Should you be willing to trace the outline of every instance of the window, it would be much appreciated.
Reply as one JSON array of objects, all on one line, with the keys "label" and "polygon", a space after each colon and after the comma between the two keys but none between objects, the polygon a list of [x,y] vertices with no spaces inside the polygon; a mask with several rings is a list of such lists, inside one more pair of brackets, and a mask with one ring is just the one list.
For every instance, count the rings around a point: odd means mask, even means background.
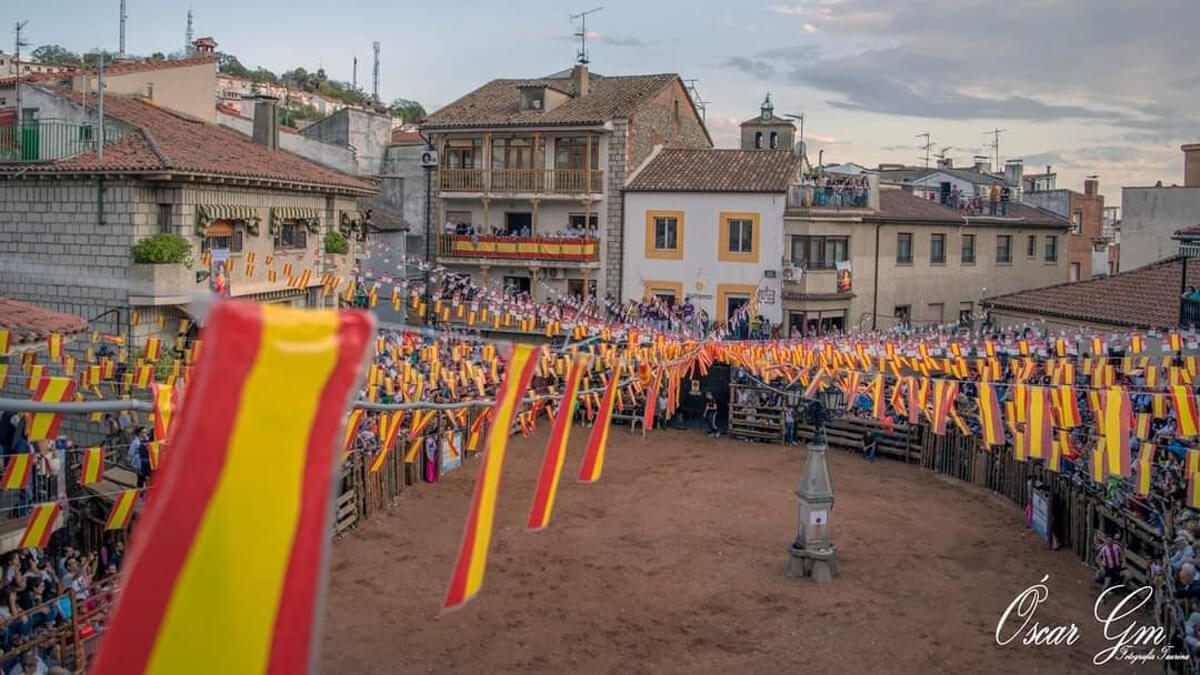
[{"label": "window", "polygon": [[535,236],[533,229],[532,212],[505,212],[505,234],[511,236],[528,237]]},{"label": "window", "polygon": [[173,231],[171,222],[172,208],[172,204],[157,204],[157,223],[160,233],[170,233]]},{"label": "window", "polygon": [[684,236],[684,211],[668,211],[646,210],[644,257],[651,259],[675,259],[679,260],[683,259]]},{"label": "window", "polygon": [[902,325],[906,326],[910,323],[911,311],[911,305],[897,305],[894,309],[894,320],[897,325]]},{"label": "window", "polygon": [[930,264],[945,264],[945,241],[946,235],[943,233],[932,233],[931,238]]},{"label": "window", "polygon": [[1071,263],[1069,273],[1069,281],[1077,281],[1080,279],[1081,267],[1081,263]]},{"label": "window", "polygon": [[570,213],[568,216],[568,226],[572,229],[586,229],[589,237],[598,237],[598,214],[594,213],[589,214],[583,213]]},{"label": "window", "polygon": [[677,99],[673,101],[673,124],[678,127],[680,120],[680,103]]},{"label": "window", "polygon": [[297,222],[284,222],[281,226],[278,234],[275,240],[275,248],[280,249],[304,249],[307,245],[307,229],[305,225]]},{"label": "window", "polygon": [[1044,253],[1044,261],[1053,263],[1057,261],[1057,236],[1053,235],[1047,235],[1046,237]]},{"label": "window", "polygon": [[503,276],[504,289],[508,292],[530,293],[531,285],[531,279],[527,276],[520,277],[516,276]]},{"label": "window", "polygon": [[762,149],[763,145],[763,134],[760,130],[760,132],[755,132],[754,143],[755,149]]},{"label": "window", "polygon": [[913,250],[912,245],[913,241],[913,237],[912,233],[898,233],[897,238],[896,260],[897,264],[911,264],[913,260]]},{"label": "window", "polygon": [[944,313],[945,307],[944,303],[930,303],[928,306],[928,321],[933,323],[939,325],[944,321]]},{"label": "window", "polygon": [[461,224],[472,225],[472,215],[470,211],[446,211],[446,218],[447,222],[456,225]]},{"label": "window", "polygon": [[[578,300],[584,300],[584,279],[568,279],[567,284],[568,294]],[[587,285],[588,299],[594,299],[597,294],[597,280],[589,279]]]},{"label": "window", "polygon": [[976,238],[974,234],[962,234],[961,264],[975,264],[975,245]]},{"label": "window", "polygon": [[730,219],[728,222],[728,250],[732,253],[742,253],[747,254],[752,253],[753,223],[750,219]]},{"label": "window", "polygon": [[482,159],[482,144],[480,140],[452,141],[446,152],[446,167],[452,169],[470,169],[481,168],[480,163]]},{"label": "window", "polygon": [[771,131],[769,138],[769,145],[771,149],[778,149],[778,132]]},{"label": "window", "polygon": [[493,139],[491,162],[493,170],[508,169],[527,169],[532,168],[532,144],[530,139],[526,138]]},{"label": "window", "polygon": [[1011,264],[1012,260],[1012,235],[997,235],[996,263]]},{"label": "window", "polygon": [[[585,158],[588,153],[589,139],[585,137],[568,137],[555,140],[555,169],[585,169]],[[591,150],[590,169],[598,169],[599,163],[599,139],[592,138],[590,144]]]},{"label": "window", "polygon": [[1027,238],[1027,251],[1026,255],[1031,258],[1036,257],[1037,253],[1037,248],[1036,235],[1029,235]]},{"label": "window", "polygon": [[232,253],[238,253],[242,252],[243,236],[243,226],[239,223],[235,225],[234,221],[216,221],[208,227],[206,236],[201,239],[201,253],[215,251],[226,250]]},{"label": "window", "polygon": [[973,302],[961,302],[958,315],[958,320],[960,325],[968,328],[972,325],[973,307]]},{"label": "window", "polygon": [[1082,212],[1077,210],[1072,213],[1072,233],[1077,234],[1081,233],[1082,227]]},{"label": "window", "polygon": [[837,262],[844,262],[848,260],[848,249],[849,237],[841,236],[799,235],[791,237],[791,260],[793,265],[802,267],[808,270],[834,270]]}]

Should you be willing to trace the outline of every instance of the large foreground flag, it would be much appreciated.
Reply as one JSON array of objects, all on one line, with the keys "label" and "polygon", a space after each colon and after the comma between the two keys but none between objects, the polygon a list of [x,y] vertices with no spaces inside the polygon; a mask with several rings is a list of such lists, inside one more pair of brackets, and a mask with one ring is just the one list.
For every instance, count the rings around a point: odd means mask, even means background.
[{"label": "large foreground flag", "polygon": [[595,482],[600,478],[603,466],[604,456],[612,420],[617,384],[621,374],[621,366],[619,363],[611,373],[610,377],[599,412],[600,417],[595,421],[588,443],[578,477],[580,482]]},{"label": "large foreground flag", "polygon": [[374,321],[366,313],[299,310],[225,300],[213,306],[206,328],[206,343],[183,405],[174,422],[172,456],[156,482],[132,549],[123,589],[92,674],[197,672],[296,673],[315,670],[316,643],[319,639],[317,607],[330,535],[331,498],[339,429],[362,368]]},{"label": "large foreground flag", "polygon": [[460,548],[444,605],[445,610],[455,609],[462,606],[477,594],[482,584],[490,544],[501,473],[514,418],[538,362],[534,355],[535,347],[524,344],[515,344],[502,382],[498,388],[493,413],[493,422],[490,428]]},{"label": "large foreground flag", "polygon": [[[566,449],[577,406],[580,381],[584,369],[581,361],[575,360],[571,364],[566,376],[563,395],[546,449],[535,490],[535,494],[527,524],[528,530],[539,530],[547,526],[550,518],[565,456]],[[651,395],[647,399],[646,405],[650,406],[653,399],[657,397],[658,384],[661,379],[660,374],[656,373]]]},{"label": "large foreground flag", "polygon": [[[33,399],[39,402],[51,402],[56,403],[72,400],[75,392],[75,380],[65,377],[41,377],[37,384]],[[62,413],[32,413],[29,417],[29,424],[27,430],[27,440],[31,442],[56,438],[62,419]]]}]

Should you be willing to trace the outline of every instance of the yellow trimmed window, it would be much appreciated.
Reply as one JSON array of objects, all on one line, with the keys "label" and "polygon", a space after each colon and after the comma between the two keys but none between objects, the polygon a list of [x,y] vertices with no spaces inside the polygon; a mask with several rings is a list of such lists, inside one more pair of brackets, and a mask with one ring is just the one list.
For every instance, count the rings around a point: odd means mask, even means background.
[{"label": "yellow trimmed window", "polygon": [[718,321],[727,321],[731,312],[749,301],[757,292],[757,286],[746,284],[718,284],[716,290],[716,308]]},{"label": "yellow trimmed window", "polygon": [[650,259],[682,259],[684,243],[684,211],[675,211],[648,210],[646,214],[645,235],[645,258]]},{"label": "yellow trimmed window", "polygon": [[683,283],[670,281],[645,281],[643,299],[647,301],[656,296],[669,305],[676,304],[682,302],[683,296]]},{"label": "yellow trimmed window", "polygon": [[740,262],[755,263],[759,262],[760,218],[759,213],[743,212],[721,212],[720,217],[720,228],[718,246],[718,260],[724,262]]}]

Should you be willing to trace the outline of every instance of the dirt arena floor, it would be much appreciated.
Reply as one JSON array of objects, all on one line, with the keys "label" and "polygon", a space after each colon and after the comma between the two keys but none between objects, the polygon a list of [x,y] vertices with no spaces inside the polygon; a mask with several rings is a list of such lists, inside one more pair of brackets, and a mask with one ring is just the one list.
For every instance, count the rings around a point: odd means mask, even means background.
[{"label": "dirt arena floor", "polygon": [[[474,459],[436,485],[415,485],[391,512],[375,518],[335,545],[323,632],[322,669],[328,673],[862,673],[1006,673],[1131,672],[1129,665],[1092,666],[1092,655],[1107,646],[1093,617],[1089,573],[1071,552],[1050,552],[1024,524],[1021,510],[989,493],[887,459],[871,464],[847,452],[829,451],[836,496],[832,520],[841,576],[827,586],[783,577],[787,546],[796,534],[796,488],[806,451],[710,438],[699,432],[664,431],[641,437],[614,426],[601,482],[583,486],[574,481],[587,432],[575,429],[550,528],[537,534],[523,531],[547,430],[530,439],[513,438],[502,486],[493,546],[484,586],[477,600],[462,610],[439,617],[478,464]],[[1035,617],[1044,624],[1078,624],[1082,637],[1074,646],[995,646],[994,633],[999,616],[1016,595],[1048,573],[1050,597]],[[1159,663],[1141,670],[1162,672]]]}]

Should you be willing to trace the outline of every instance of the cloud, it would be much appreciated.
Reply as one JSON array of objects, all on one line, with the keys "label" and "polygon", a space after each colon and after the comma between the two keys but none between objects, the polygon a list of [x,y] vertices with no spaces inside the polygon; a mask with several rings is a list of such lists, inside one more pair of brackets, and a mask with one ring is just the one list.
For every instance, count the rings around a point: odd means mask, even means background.
[{"label": "cloud", "polygon": [[776,69],[772,64],[762,60],[757,60],[744,57],[734,57],[729,59],[725,62],[724,66],[738,69],[749,75],[766,80],[774,79],[776,75]]},{"label": "cloud", "polygon": [[[603,44],[618,47],[633,47],[638,48],[647,46],[649,42],[637,38],[629,37],[621,37],[593,31],[587,31],[587,38],[589,42]],[[555,32],[551,34],[541,33],[537,35],[538,39],[544,39],[550,37],[557,40],[578,42],[579,38],[578,35]]]},{"label": "cloud", "polygon": [[806,33],[814,33],[818,30],[813,24],[809,23],[804,23],[801,28]]}]

